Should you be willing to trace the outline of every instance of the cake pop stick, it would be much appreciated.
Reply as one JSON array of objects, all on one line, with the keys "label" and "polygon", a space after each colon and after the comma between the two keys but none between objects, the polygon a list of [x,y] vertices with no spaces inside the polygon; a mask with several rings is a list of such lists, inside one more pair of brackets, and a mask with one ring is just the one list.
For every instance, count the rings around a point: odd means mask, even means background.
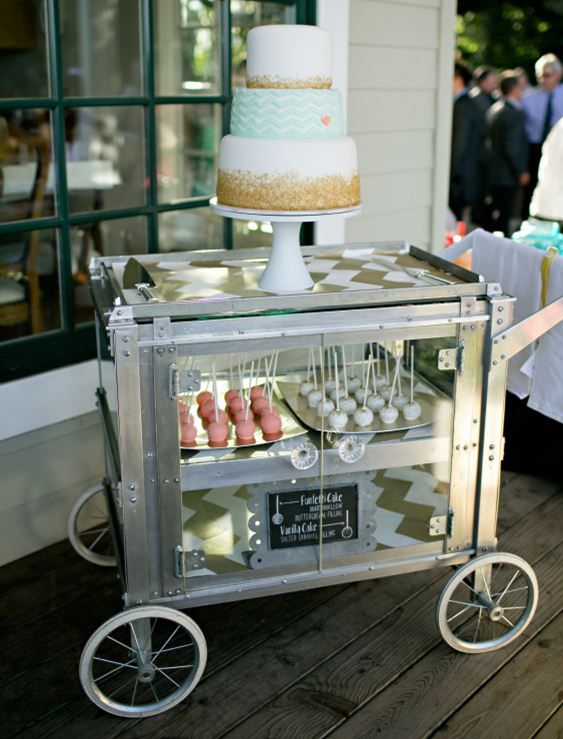
[{"label": "cake pop stick", "polygon": [[397,362],[398,387],[398,392],[393,401],[393,405],[399,410],[401,410],[407,402],[407,398],[403,395],[402,391],[401,378],[401,364]]},{"label": "cake pop stick", "polygon": [[245,417],[245,421],[247,421],[250,407],[250,396],[254,371],[254,361],[251,362],[251,367],[247,393]]},{"label": "cake pop stick", "polygon": [[319,355],[321,375],[321,384],[322,388],[321,397],[317,405],[317,414],[323,417],[328,417],[330,413],[334,410],[334,402],[331,400],[326,398],[325,394],[324,369],[324,351],[319,345]]},{"label": "cake pop stick", "polygon": [[345,396],[348,396],[348,391],[347,364],[345,351],[345,347],[343,346],[342,345],[343,365],[343,378],[344,382]]},{"label": "cake pop stick", "polygon": [[313,389],[313,385],[310,380],[311,378],[311,353],[312,351],[310,347],[309,350],[308,357],[307,376],[306,380],[301,383],[300,386],[299,392],[302,397],[306,397]]},{"label": "cake pop stick", "polygon": [[398,416],[398,412],[397,408],[392,405],[393,395],[394,393],[397,376],[398,365],[397,365],[393,380],[389,399],[386,405],[381,408],[379,412],[380,416],[382,422],[386,424],[390,424],[395,422]]},{"label": "cake pop stick", "polygon": [[414,401],[414,345],[410,345],[410,401],[404,405],[402,409],[402,412],[406,420],[413,421],[417,419],[421,414],[422,410],[420,404],[416,401]]},{"label": "cake pop stick", "polygon": [[211,371],[212,369],[213,392],[215,400],[215,421],[218,422],[219,420],[218,410],[217,393],[216,369],[215,366],[215,355],[213,355],[212,360]]},{"label": "cake pop stick", "polygon": [[373,412],[367,405],[367,400],[369,385],[370,364],[368,368],[365,388],[364,392],[363,405],[361,408],[357,408],[354,412],[354,420],[357,425],[361,427],[365,427],[369,425],[373,422]]},{"label": "cake pop stick", "polygon": [[319,403],[323,398],[323,393],[318,387],[317,379],[316,366],[316,362],[314,350],[312,347],[312,363],[313,373],[314,389],[309,393],[307,397],[307,401],[309,408],[316,409]]}]

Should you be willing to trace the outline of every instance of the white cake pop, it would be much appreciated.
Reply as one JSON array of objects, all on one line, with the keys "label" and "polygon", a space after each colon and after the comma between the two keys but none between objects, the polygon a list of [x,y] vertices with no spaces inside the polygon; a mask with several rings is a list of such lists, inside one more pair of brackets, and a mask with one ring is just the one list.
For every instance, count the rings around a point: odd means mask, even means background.
[{"label": "white cake pop", "polygon": [[315,409],[319,403],[323,398],[322,391],[318,387],[317,381],[316,364],[313,349],[312,352],[312,369],[313,375],[314,389],[309,392],[307,396],[307,401],[309,408]]},{"label": "white cake pop", "polygon": [[300,384],[299,394],[303,397],[307,397],[310,392],[314,389],[314,385],[311,381],[311,350],[310,348],[308,358],[307,379]]},{"label": "white cake pop", "polygon": [[355,400],[356,398],[357,403],[362,404],[365,392],[365,385],[361,385],[355,390],[354,394]]},{"label": "white cake pop", "polygon": [[335,406],[334,402],[329,399],[321,399],[317,406],[316,411],[317,409],[317,415],[324,417],[328,417],[330,413],[334,410]]},{"label": "white cake pop", "polygon": [[402,411],[404,418],[409,421],[413,421],[420,417],[422,410],[420,404],[414,400],[414,346],[411,345],[410,350],[411,354],[410,361],[411,366],[410,385],[410,396],[409,401],[403,406]]},{"label": "white cake pop", "polygon": [[382,387],[384,387],[387,383],[385,376],[380,373],[380,363],[379,346],[377,346],[376,366],[375,381],[375,386],[378,391]]},{"label": "white cake pop", "polygon": [[335,402],[336,406],[329,414],[328,419],[329,427],[337,431],[341,431],[346,425],[348,421],[348,416],[339,406],[340,402],[339,391],[340,390],[337,363],[336,351],[333,348],[335,373]]},{"label": "white cake pop", "polygon": [[377,378],[375,372],[373,353],[371,345],[370,346],[370,361],[372,384],[372,393],[368,395],[366,404],[369,409],[375,412],[379,410],[385,403],[385,401],[381,395],[377,392]]},{"label": "white cake pop", "polygon": [[330,398],[336,403],[336,398],[341,399],[346,397],[346,392],[344,388],[339,387],[337,388],[335,387],[329,394]]},{"label": "white cake pop", "polygon": [[393,381],[389,398],[386,405],[385,405],[379,410],[379,414],[380,418],[383,423],[388,425],[393,423],[397,420],[399,413],[398,409],[392,405],[392,401],[394,393],[397,376],[397,371],[395,374]]},{"label": "white cake pop", "polygon": [[335,379],[333,379],[332,370],[331,354],[331,350],[329,349],[327,350],[328,368],[328,377],[325,381],[325,393],[328,398],[335,389],[336,385]]},{"label": "white cake pop", "polygon": [[400,411],[405,406],[409,399],[402,393],[401,379],[400,366],[399,362],[397,365],[398,389],[397,393],[393,399],[392,404]]},{"label": "white cake pop", "polygon": [[366,405],[368,396],[370,372],[371,365],[369,365],[366,380],[366,384],[364,390],[363,405],[354,411],[354,422],[359,426],[364,427],[368,426],[372,423],[374,418],[373,411]]},{"label": "white cake pop", "polygon": [[357,403],[355,399],[347,396],[340,399],[340,407],[346,414],[351,415],[355,411],[357,407]]}]

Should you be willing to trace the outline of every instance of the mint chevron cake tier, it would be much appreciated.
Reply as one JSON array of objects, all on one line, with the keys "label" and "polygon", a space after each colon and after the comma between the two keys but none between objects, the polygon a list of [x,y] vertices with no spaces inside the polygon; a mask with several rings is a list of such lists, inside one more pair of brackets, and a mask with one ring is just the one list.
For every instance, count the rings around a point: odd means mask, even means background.
[{"label": "mint chevron cake tier", "polygon": [[235,91],[231,116],[231,133],[236,136],[249,137],[262,137],[275,139],[288,138],[325,138],[345,135],[345,130],[340,92],[336,90],[312,89],[295,90],[281,89],[250,89],[242,88]]},{"label": "mint chevron cake tier", "polygon": [[347,136],[324,139],[282,139],[247,137],[228,135],[221,140],[217,186],[218,203],[238,208],[271,211],[309,211],[348,208],[360,204],[360,188],[355,141]]}]

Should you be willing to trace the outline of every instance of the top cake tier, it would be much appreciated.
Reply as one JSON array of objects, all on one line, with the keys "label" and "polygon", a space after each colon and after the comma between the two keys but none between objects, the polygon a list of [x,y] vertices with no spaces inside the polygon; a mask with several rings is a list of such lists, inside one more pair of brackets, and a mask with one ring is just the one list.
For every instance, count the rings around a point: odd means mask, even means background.
[{"label": "top cake tier", "polygon": [[332,42],[330,33],[315,26],[295,25],[270,25],[255,28],[249,31],[247,39],[247,88],[330,88],[332,84]]}]

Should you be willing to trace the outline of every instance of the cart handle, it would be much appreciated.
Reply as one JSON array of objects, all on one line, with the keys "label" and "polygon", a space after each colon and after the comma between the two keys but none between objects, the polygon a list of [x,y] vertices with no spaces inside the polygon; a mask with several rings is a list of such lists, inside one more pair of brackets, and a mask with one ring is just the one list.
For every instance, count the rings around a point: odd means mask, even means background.
[{"label": "cart handle", "polygon": [[554,301],[530,316],[493,337],[493,344],[491,354],[491,369],[507,361],[531,343],[540,337],[563,320],[563,296]]}]

